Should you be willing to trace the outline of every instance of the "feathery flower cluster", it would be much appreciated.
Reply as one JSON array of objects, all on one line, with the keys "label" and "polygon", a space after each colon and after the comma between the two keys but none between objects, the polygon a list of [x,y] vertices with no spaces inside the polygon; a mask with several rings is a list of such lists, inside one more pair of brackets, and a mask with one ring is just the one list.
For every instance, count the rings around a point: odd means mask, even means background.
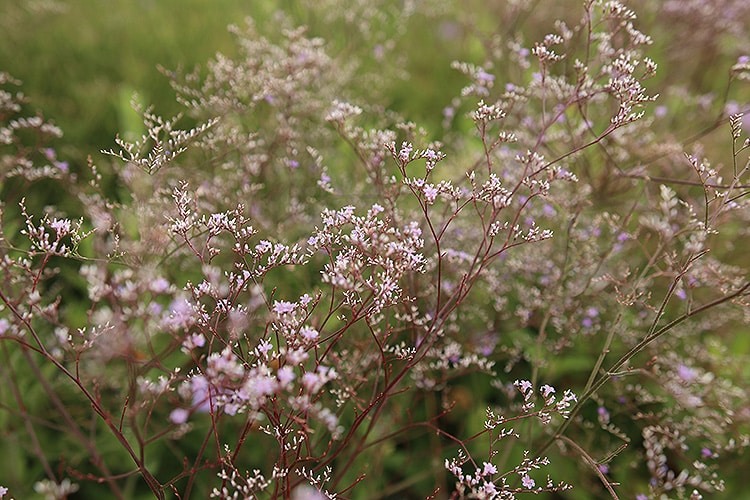
[{"label": "feathery flower cluster", "polygon": [[[396,496],[505,499],[568,489],[576,482],[597,495],[698,497],[732,487],[722,479],[721,461],[739,458],[750,442],[741,432],[750,423],[749,394],[741,379],[744,345],[730,336],[750,319],[750,283],[741,251],[750,217],[747,195],[750,143],[737,86],[748,79],[747,48],[695,31],[728,80],[725,102],[675,81],[680,71],[667,70],[659,109],[647,82],[671,57],[646,57],[653,40],[641,32],[635,9],[686,24],[686,12],[700,12],[715,31],[745,38],[739,23],[686,1],[683,13],[669,0],[659,7],[602,0],[587,1],[579,21],[549,22],[547,10],[502,1],[477,7],[514,30],[485,36],[459,3],[323,0],[310,17],[321,26],[294,27],[293,15],[277,14],[273,23],[230,28],[237,42],[235,54],[218,54],[201,70],[167,73],[194,126],[183,131],[179,117],[166,119],[133,100],[145,130],[137,140],[115,139],[117,149],[103,152],[116,168],[99,170],[91,159],[86,173],[64,157],[60,130],[39,116],[24,116],[25,100],[12,77],[0,72],[0,336],[5,355],[2,417],[15,423],[3,440],[25,440],[44,472],[31,481],[38,494],[60,499],[79,490],[123,499],[138,474],[138,495],[227,498],[339,498],[391,491]],[[458,36],[471,38],[471,62],[454,62],[456,95],[434,105],[443,110],[443,140],[385,107],[381,93],[412,83],[406,35],[425,19],[452,58]],[[695,119],[707,131],[728,123],[730,135],[707,147],[678,137],[694,137],[676,104],[699,106]],[[555,444],[557,454],[582,465],[544,477]],[[364,57],[349,35],[355,31],[371,42]],[[13,478],[0,487],[0,498],[25,486]],[[49,179],[68,200],[47,202]],[[48,448],[50,429],[60,434],[61,446]],[[727,11],[740,17],[748,11],[728,0]],[[123,448],[115,463],[106,452],[114,443]],[[349,31],[327,30],[331,18]],[[46,420],[51,407],[61,419]]]}]

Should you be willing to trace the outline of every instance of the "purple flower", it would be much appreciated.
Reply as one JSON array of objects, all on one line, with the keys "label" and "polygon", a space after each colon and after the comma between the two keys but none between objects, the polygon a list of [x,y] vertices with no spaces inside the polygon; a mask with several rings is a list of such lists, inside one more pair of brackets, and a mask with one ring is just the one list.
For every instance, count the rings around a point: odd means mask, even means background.
[{"label": "purple flower", "polygon": [[160,277],[153,280],[149,285],[150,291],[157,293],[163,293],[169,289],[170,284],[164,277]]},{"label": "purple flower", "polygon": [[677,373],[680,378],[687,383],[692,382],[697,376],[696,370],[681,363],[677,368]]},{"label": "purple flower", "polygon": [[183,424],[188,421],[189,414],[189,410],[181,408],[176,408],[170,413],[169,418],[170,422],[177,425]]},{"label": "purple flower", "polygon": [[283,366],[278,370],[277,375],[279,381],[281,385],[285,387],[292,382],[296,376],[292,368],[288,366]]},{"label": "purple flower", "polygon": [[484,476],[488,475],[497,474],[498,470],[496,466],[492,464],[487,462],[483,462],[483,470],[482,475]]},{"label": "purple flower", "polygon": [[535,484],[535,481],[527,475],[522,476],[522,483],[525,488],[530,489],[534,488]]},{"label": "purple flower", "polygon": [[398,156],[401,161],[405,163],[409,161],[413,148],[412,144],[405,142],[403,142],[400,150]]},{"label": "purple flower", "polygon": [[476,77],[478,81],[482,84],[490,84],[495,81],[495,76],[486,72],[482,70],[481,70],[477,72]]},{"label": "purple flower", "polygon": [[305,388],[305,389],[311,393],[315,393],[323,384],[318,374],[313,372],[306,372],[302,377],[302,384]]},{"label": "purple flower", "polygon": [[192,350],[196,348],[203,347],[205,344],[205,337],[200,333],[195,333],[187,336],[183,342],[182,345],[185,350],[188,351]]},{"label": "purple flower", "polygon": [[604,425],[609,424],[610,420],[610,414],[607,409],[603,407],[599,407],[597,410],[598,415],[598,419],[601,425]]},{"label": "purple flower", "polygon": [[541,386],[540,391],[545,399],[550,399],[548,398],[556,392],[556,390],[551,386],[546,384]]},{"label": "purple flower", "polygon": [[195,320],[193,316],[194,312],[192,304],[185,298],[180,297],[173,300],[170,306],[166,317],[162,319],[162,324],[175,330],[182,328],[186,328],[194,323]]},{"label": "purple flower", "polygon": [[267,355],[268,352],[273,349],[273,346],[268,340],[264,339],[259,342],[259,344],[257,348],[260,353],[264,356]]},{"label": "purple flower", "polygon": [[300,330],[300,335],[306,340],[311,342],[316,340],[319,336],[319,332],[315,329],[309,326],[303,326]]},{"label": "purple flower", "polygon": [[213,391],[209,388],[209,383],[203,375],[201,375],[190,378],[190,388],[192,392],[192,403],[196,411],[207,413],[211,411]]},{"label": "purple flower", "polygon": [[425,201],[429,204],[434,203],[438,194],[439,194],[439,190],[432,184],[426,184],[423,188],[423,192],[425,197]]},{"label": "purple flower", "polygon": [[283,314],[292,312],[295,310],[296,304],[291,302],[285,301],[275,301],[273,307],[273,312],[277,314]]},{"label": "purple flower", "polygon": [[514,385],[519,388],[520,391],[524,393],[528,391],[532,388],[532,385],[530,381],[526,380],[521,380],[519,381],[517,380]]}]

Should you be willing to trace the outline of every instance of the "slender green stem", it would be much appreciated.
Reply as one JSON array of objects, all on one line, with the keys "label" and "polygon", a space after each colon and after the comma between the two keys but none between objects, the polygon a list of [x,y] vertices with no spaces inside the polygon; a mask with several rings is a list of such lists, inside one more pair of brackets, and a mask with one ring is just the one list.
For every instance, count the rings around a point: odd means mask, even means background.
[{"label": "slender green stem", "polygon": [[572,408],[567,419],[561,423],[557,430],[537,451],[538,456],[542,454],[557,440],[561,439],[574,418],[578,414],[585,403],[612,378],[612,376],[628,363],[631,358],[642,351],[647,346],[680,324],[694,316],[698,315],[719,305],[730,301],[745,294],[750,288],[750,280],[734,292],[714,300],[699,307],[688,311],[657,330],[649,334],[624,354],[603,374],[596,379],[591,385],[579,398],[577,402]]}]

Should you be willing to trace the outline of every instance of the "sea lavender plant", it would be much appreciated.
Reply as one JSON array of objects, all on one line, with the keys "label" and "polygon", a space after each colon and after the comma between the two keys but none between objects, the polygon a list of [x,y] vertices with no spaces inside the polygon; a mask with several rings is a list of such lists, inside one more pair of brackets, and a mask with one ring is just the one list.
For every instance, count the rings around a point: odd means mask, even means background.
[{"label": "sea lavender plant", "polygon": [[[277,36],[261,35],[253,23],[236,33],[238,56],[217,55],[204,72],[167,72],[194,127],[136,105],[147,133],[104,152],[114,160],[115,193],[92,158],[80,180],[47,144],[61,132],[40,117],[20,118],[22,95],[1,93],[3,209],[17,202],[18,212],[2,214],[0,341],[5,359],[3,405],[11,440],[27,439],[39,467],[33,482],[37,493],[59,499],[73,493],[127,498],[142,492],[160,498],[370,498],[404,495],[438,498],[513,498],[528,493],[695,498],[724,490],[719,458],[739,454],[748,444],[747,390],[737,372],[746,353],[735,353],[722,342],[749,319],[747,266],[731,247],[746,236],[748,137],[739,113],[725,118],[731,150],[719,167],[674,138],[661,138],[649,111],[658,95],[646,88],[658,66],[646,53],[653,40],[638,29],[635,13],[617,1],[586,1],[578,20],[558,21],[529,43],[520,32],[489,37],[483,61],[455,61],[451,66],[467,80],[444,111],[445,139],[434,141],[426,130],[346,90],[357,77],[343,54],[328,54],[325,40],[282,20]],[[37,207],[38,197],[22,196],[45,179],[61,183],[81,216],[69,217],[60,206]],[[730,70],[731,82],[741,81],[747,61],[737,60]],[[63,450],[44,440],[50,429],[65,436]],[[18,492],[31,485],[2,480]],[[17,83],[3,75],[4,88]]]}]

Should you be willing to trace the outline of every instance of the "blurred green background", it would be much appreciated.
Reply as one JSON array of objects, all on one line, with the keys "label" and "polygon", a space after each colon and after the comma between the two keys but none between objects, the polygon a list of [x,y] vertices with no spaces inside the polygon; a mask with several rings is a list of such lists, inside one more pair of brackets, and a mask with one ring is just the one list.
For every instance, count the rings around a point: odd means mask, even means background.
[{"label": "blurred green background", "polygon": [[229,23],[241,23],[245,16],[267,16],[267,2],[245,2],[234,0],[218,0],[207,2],[196,0],[139,0],[113,1],[102,0],[52,1],[26,1],[4,0],[0,4],[0,30],[3,34],[3,42],[0,46],[0,68],[23,82],[22,90],[36,107],[63,129],[65,136],[61,153],[79,161],[103,148],[111,148],[116,133],[137,130],[141,126],[129,103],[134,92],[138,92],[143,103],[158,103],[159,112],[167,116],[180,111],[167,78],[158,72],[157,64],[171,69],[181,66],[189,68],[206,61],[218,51],[232,50],[232,39],[226,28]]},{"label": "blurred green background", "polygon": [[[217,51],[231,56],[237,51],[227,25],[243,25],[245,17],[253,17],[261,33],[279,32],[277,12],[282,11],[294,25],[308,25],[312,35],[325,38],[329,54],[359,61],[363,73],[382,72],[385,77],[374,87],[365,75],[351,93],[367,95],[370,104],[382,105],[423,126],[438,139],[441,134],[442,111],[466,82],[465,76],[450,68],[451,61],[460,60],[480,64],[493,57],[490,41],[495,34],[501,39],[524,38],[527,45],[553,30],[557,17],[575,24],[581,13],[579,2],[562,2],[537,8],[539,1],[517,6],[514,2],[469,0],[465,2],[418,1],[413,3],[390,0],[370,2],[382,16],[374,16],[365,2],[352,2],[350,11],[340,11],[337,1],[279,0],[0,0],[0,68],[23,82],[22,89],[36,108],[63,129],[66,138],[60,141],[59,157],[81,163],[88,155],[112,147],[115,134],[142,132],[142,125],[129,103],[135,91],[144,105],[155,104],[157,113],[167,117],[181,111],[167,77],[156,68],[190,70],[207,62]],[[726,27],[743,24],[743,19],[727,19],[719,26],[703,27],[717,30],[711,44],[699,39],[689,17],[661,20],[664,2],[636,2],[634,7],[645,30],[655,41],[649,54],[661,67],[648,88],[658,92],[676,85],[705,98],[703,103],[684,100],[685,95],[663,92],[659,102],[669,113],[674,136],[685,138],[714,126],[726,100],[739,109],[749,92],[726,94],[728,69],[749,42]],[[371,15],[366,21],[380,33],[360,33],[356,16]],[[497,83],[504,86],[503,73],[512,81],[514,67],[494,68],[501,76]],[[689,123],[677,118],[674,112],[677,107],[693,115]]]},{"label": "blurred green background", "polygon": [[[282,11],[294,25],[308,24],[312,35],[326,38],[328,52],[375,60],[381,48],[362,44],[355,29],[345,26],[334,30],[326,17],[317,15],[312,2],[261,0],[125,0],[121,1],[93,0],[59,1],[51,0],[1,0],[0,5],[0,31],[3,39],[0,45],[0,69],[22,81],[22,90],[37,109],[66,133],[58,153],[61,157],[81,162],[90,154],[112,147],[114,135],[141,131],[142,124],[129,104],[136,92],[144,105],[155,104],[155,112],[169,117],[181,111],[167,77],[158,68],[169,71],[181,68],[189,71],[205,63],[218,52],[231,55],[237,51],[227,27],[231,24],[242,26],[246,17],[252,17],[261,33],[278,32],[277,12]],[[380,37],[395,44],[393,52],[405,57],[408,66],[400,77],[390,81],[391,88],[369,89],[388,99],[383,104],[391,106],[413,121],[426,120],[434,129],[439,127],[442,109],[461,86],[464,77],[450,68],[450,62],[461,55],[466,56],[466,45],[473,43],[476,55],[481,56],[481,47],[467,37],[457,41],[452,34],[449,40],[442,31],[453,29],[451,24],[414,16],[406,38],[383,25]],[[402,2],[381,2],[390,8],[394,17],[399,15]]]}]

